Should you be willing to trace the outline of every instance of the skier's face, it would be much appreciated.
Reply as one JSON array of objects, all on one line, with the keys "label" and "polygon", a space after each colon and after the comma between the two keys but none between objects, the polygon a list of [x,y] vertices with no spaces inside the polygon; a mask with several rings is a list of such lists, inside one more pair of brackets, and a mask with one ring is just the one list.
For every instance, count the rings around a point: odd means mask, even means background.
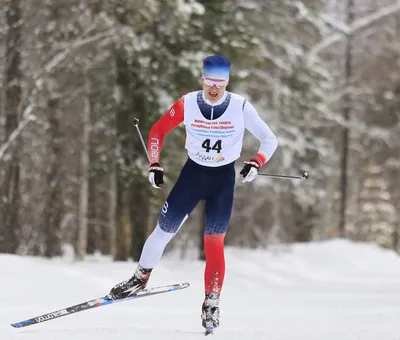
[{"label": "skier's face", "polygon": [[212,103],[214,103],[221,99],[225,91],[228,84],[228,80],[223,80],[206,78],[202,78],[203,86],[203,90],[206,98]]}]

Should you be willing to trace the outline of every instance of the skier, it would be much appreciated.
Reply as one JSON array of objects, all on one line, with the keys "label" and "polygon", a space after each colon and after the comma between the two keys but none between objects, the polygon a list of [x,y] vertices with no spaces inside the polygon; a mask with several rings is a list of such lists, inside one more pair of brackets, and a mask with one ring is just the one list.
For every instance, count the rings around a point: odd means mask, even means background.
[{"label": "skier", "polygon": [[213,55],[206,58],[203,62],[202,90],[186,94],[174,103],[167,113],[158,120],[151,129],[148,138],[148,151],[150,159],[149,180],[153,187],[160,188],[163,183],[163,169],[159,162],[160,155],[165,135],[183,122],[186,128],[186,147],[188,154],[188,159],[182,169],[178,179],[163,206],[155,229],[145,242],[138,265],[132,278],[118,284],[111,289],[110,296],[114,299],[121,299],[132,295],[146,287],[150,274],[160,259],[167,244],[174,236],[200,200],[205,200],[205,208],[206,220],[204,234],[204,248],[206,260],[204,280],[205,288],[205,296],[202,306],[202,325],[206,328],[214,328],[219,326],[219,302],[225,274],[224,241],[231,215],[234,192],[235,176],[234,163],[241,155],[243,136],[246,127],[260,142],[259,151],[253,159],[246,161],[240,173],[243,177],[243,182],[252,182],[256,177],[259,170],[272,156],[278,145],[277,139],[266,123],[262,120],[251,103],[240,95],[226,91],[230,72],[230,61],[223,56]]}]

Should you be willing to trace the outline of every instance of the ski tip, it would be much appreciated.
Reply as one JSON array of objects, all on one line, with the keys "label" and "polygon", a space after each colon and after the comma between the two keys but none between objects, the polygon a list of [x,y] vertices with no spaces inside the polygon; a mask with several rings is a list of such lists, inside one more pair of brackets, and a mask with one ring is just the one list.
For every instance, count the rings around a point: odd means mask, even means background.
[{"label": "ski tip", "polygon": [[36,324],[37,322],[33,319],[29,319],[21,321],[14,323],[13,323],[10,325],[14,328],[21,328]]},{"label": "ski tip", "polygon": [[14,328],[21,328],[25,326],[21,323],[14,323],[10,325]]}]

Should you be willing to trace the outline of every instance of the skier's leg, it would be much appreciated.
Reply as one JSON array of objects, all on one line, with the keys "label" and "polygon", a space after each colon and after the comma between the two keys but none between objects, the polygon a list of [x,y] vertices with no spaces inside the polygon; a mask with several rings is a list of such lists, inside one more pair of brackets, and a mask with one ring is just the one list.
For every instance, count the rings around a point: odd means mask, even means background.
[{"label": "skier's leg", "polygon": [[163,206],[157,226],[152,233],[147,239],[143,248],[139,263],[132,278],[118,284],[111,289],[110,294],[114,299],[120,299],[134,294],[146,286],[152,270],[159,261],[167,244],[177,232],[200,199],[202,193],[201,186],[193,186],[193,180],[196,175],[194,168],[186,164],[182,170],[180,175]]},{"label": "skier's leg", "polygon": [[206,223],[204,235],[204,250],[206,259],[205,278],[205,292],[220,294],[223,284],[225,271],[224,244],[225,235],[229,225],[232,209],[234,190],[234,180],[226,181],[226,185],[221,187],[213,196],[207,198],[205,211],[206,215]]},{"label": "skier's leg", "polygon": [[202,308],[202,318],[204,327],[218,327],[219,323],[219,297],[223,285],[225,274],[224,241],[226,232],[228,228],[232,210],[234,191],[234,169],[225,175],[218,190],[214,190],[215,194],[207,198],[206,203],[206,223],[204,237],[204,249],[206,260],[206,264],[204,277],[205,291],[205,298]]},{"label": "skier's leg", "polygon": [[220,294],[223,284],[225,273],[224,243],[225,233],[220,234],[204,234],[204,249],[206,260],[206,264],[204,276],[205,292],[211,294]]},{"label": "skier's leg", "polygon": [[159,217],[159,221],[156,227],[152,233],[147,239],[143,248],[139,263],[143,268],[154,268],[159,261],[167,244],[173,238],[200,200],[203,194],[203,189],[201,185],[193,183],[196,176],[196,170],[191,166],[186,165],[164,204]]}]

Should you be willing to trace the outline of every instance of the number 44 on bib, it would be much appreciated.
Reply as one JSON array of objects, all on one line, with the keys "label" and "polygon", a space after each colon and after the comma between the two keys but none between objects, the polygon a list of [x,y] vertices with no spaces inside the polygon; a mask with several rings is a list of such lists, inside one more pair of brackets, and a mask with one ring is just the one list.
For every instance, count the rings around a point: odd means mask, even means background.
[{"label": "number 44 on bib", "polygon": [[216,153],[220,153],[222,149],[222,140],[217,140],[211,147],[211,141],[210,139],[206,139],[202,144],[202,148],[203,148],[207,151],[205,152],[210,152],[210,150],[214,150],[218,152]]}]

